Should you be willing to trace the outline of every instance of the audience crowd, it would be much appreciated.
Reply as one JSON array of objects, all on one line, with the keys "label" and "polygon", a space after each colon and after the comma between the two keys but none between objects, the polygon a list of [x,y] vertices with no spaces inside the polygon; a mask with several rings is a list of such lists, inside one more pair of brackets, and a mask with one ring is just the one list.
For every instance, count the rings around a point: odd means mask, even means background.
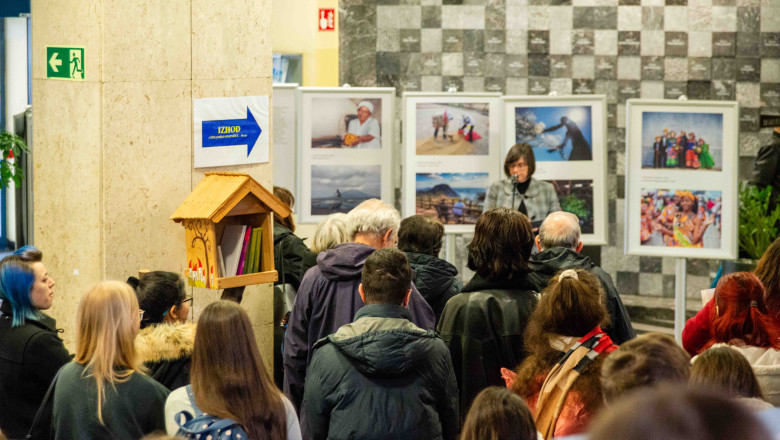
[{"label": "audience crowd", "polygon": [[[477,220],[466,263],[475,274],[464,284],[456,267],[440,258],[445,228],[438,220],[416,215],[402,220],[393,206],[371,198],[344,215],[331,216],[317,226],[310,249],[296,233],[292,217],[274,219],[274,257],[280,280],[275,287],[274,360],[261,358],[250,317],[238,303],[220,299],[201,309],[194,323],[183,279],[173,272],[153,271],[122,281],[102,281],[81,296],[76,318],[75,353],[67,351],[55,321],[45,313],[53,305],[55,283],[43,265],[41,251],[28,245],[0,261],[0,439],[274,439],[527,440],[560,438],[601,440],[646,439],[780,439],[780,355],[780,237],[773,242],[753,272],[728,273],[719,280],[712,299],[685,325],[681,346],[665,333],[648,333],[637,336],[612,278],[583,254],[578,217],[553,211],[536,231],[524,213],[501,207],[486,210]],[[290,191],[274,187],[274,194],[290,207],[295,201]]]}]

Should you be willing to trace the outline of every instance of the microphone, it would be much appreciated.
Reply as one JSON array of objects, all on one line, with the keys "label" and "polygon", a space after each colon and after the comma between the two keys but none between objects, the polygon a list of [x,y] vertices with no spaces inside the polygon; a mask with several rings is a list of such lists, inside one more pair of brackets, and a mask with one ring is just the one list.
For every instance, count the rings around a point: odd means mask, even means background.
[{"label": "microphone", "polygon": [[512,173],[511,178],[512,183],[518,183],[518,174],[513,174]]}]

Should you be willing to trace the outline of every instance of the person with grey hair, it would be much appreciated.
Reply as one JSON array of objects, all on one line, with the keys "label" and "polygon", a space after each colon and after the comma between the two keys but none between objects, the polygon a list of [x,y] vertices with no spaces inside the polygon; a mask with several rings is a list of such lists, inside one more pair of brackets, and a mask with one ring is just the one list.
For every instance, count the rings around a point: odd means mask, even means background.
[{"label": "person with grey hair", "polygon": [[[301,283],[289,320],[284,342],[284,391],[298,410],[301,406],[307,369],[313,354],[312,348],[318,340],[336,332],[340,327],[353,321],[355,314],[364,304],[358,292],[362,271],[366,260],[376,249],[391,248],[395,247],[400,226],[400,215],[393,207],[377,199],[370,199],[363,202],[348,213],[345,219],[347,234],[351,242],[344,243],[322,253],[317,257],[317,265],[307,271]],[[412,323],[423,329],[434,330],[434,312],[412,283],[408,307]]]},{"label": "person with grey hair", "polygon": [[605,293],[605,304],[610,316],[610,323],[603,329],[617,345],[634,338],[636,334],[631,324],[630,318],[621,300],[610,275],[602,269],[594,264],[590,258],[580,253],[584,245],[580,239],[581,233],[578,216],[561,210],[548,215],[541,225],[536,240],[536,246],[540,253],[530,256],[529,265],[540,286],[546,286],[552,276],[565,269],[586,269],[598,278]]}]

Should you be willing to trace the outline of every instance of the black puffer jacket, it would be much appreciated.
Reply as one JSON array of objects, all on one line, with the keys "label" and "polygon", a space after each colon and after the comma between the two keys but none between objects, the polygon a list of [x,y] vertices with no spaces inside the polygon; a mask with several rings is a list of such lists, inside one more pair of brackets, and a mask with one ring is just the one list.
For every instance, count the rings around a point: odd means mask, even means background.
[{"label": "black puffer jacket", "polygon": [[534,271],[532,276],[537,278],[537,282],[542,288],[546,287],[551,277],[560,271],[567,269],[581,269],[589,271],[598,278],[606,294],[606,306],[611,319],[610,324],[602,328],[610,337],[614,343],[619,345],[637,336],[631,324],[630,317],[623,304],[609,274],[599,267],[594,265],[591,259],[574,251],[563,247],[555,247],[530,256],[529,265]]},{"label": "black puffer jacket", "polygon": [[487,386],[506,386],[500,374],[500,368],[514,369],[525,357],[523,337],[528,320],[538,301],[538,286],[528,274],[519,275],[516,279],[507,280],[487,281],[477,274],[463,289],[461,293],[449,300],[444,309],[437,329],[450,350],[460,392],[460,412],[464,417],[475,396]]},{"label": "black puffer jacket", "polygon": [[313,359],[309,369],[301,414],[302,437],[310,440],[325,439],[392,439],[415,440],[455,439],[457,435],[458,411],[458,393],[451,360],[444,342],[432,331],[424,331],[410,322],[411,315],[406,307],[395,305],[366,305],[355,314],[355,322],[341,327],[337,332],[317,342]]},{"label": "black puffer jacket", "polygon": [[316,255],[308,249],[301,238],[297,236],[288,228],[278,223],[274,223],[274,261],[275,267],[278,272],[278,279],[275,284],[289,283],[297,290],[306,271],[312,266],[303,261],[316,262]]},{"label": "black puffer jacket", "polygon": [[415,274],[413,281],[421,295],[426,300],[433,310],[437,325],[443,310],[448,300],[460,292],[463,286],[462,282],[454,277],[459,273],[453,265],[446,261],[430,255],[410,252],[406,252],[408,260]]},{"label": "black puffer jacket", "polygon": [[[52,380],[58,370],[70,361],[71,357],[58,335],[55,319],[42,314],[39,319],[28,319],[22,326],[12,327],[11,307],[4,301],[0,309],[0,375],[0,430],[9,438],[24,438],[28,431],[35,415]],[[49,410],[39,422],[38,428],[50,424],[51,411]]]}]

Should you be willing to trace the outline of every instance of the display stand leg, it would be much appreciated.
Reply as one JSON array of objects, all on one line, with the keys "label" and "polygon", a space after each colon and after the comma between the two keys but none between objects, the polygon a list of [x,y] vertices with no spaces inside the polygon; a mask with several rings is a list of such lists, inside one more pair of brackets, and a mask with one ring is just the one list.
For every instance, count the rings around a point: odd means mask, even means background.
[{"label": "display stand leg", "polygon": [[445,260],[453,264],[455,249],[456,234],[451,233],[445,233]]},{"label": "display stand leg", "polygon": [[675,300],[674,323],[674,332],[675,340],[680,344],[682,344],[682,331],[686,322],[686,258],[677,258],[675,272]]}]

